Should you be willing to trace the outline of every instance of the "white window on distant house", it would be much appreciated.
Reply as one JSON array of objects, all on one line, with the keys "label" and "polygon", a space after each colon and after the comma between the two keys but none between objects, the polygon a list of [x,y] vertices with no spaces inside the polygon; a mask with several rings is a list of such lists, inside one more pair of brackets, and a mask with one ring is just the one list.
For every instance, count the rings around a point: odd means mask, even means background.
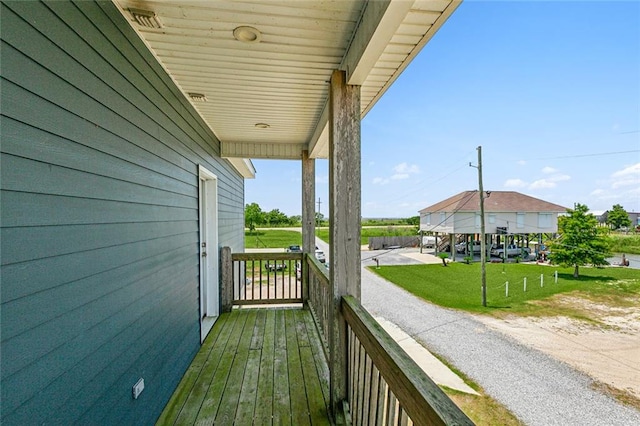
[{"label": "white window on distant house", "polygon": [[489,224],[495,224],[496,222],[496,215],[494,214],[489,214],[488,216],[488,220]]},{"label": "white window on distant house", "polygon": [[476,228],[480,228],[481,226],[481,215],[477,213],[475,215],[475,226]]},{"label": "white window on distant house", "polygon": [[516,216],[516,227],[519,228],[524,228],[525,220],[525,213],[517,213]]},{"label": "white window on distant house", "polygon": [[538,216],[538,227],[541,228],[550,228],[552,224],[552,214],[550,213],[539,213]]},{"label": "white window on distant house", "polygon": [[428,225],[432,224],[431,223],[431,213],[426,213],[424,217],[424,223],[426,223]]},{"label": "white window on distant house", "polygon": [[445,212],[441,212],[440,215],[439,225],[445,225],[446,221],[446,214]]}]

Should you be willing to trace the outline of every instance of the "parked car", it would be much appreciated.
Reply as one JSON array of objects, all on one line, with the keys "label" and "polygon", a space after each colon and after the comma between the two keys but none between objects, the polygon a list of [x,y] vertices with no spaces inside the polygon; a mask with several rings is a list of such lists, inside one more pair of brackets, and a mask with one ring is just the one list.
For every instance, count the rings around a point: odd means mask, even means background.
[{"label": "parked car", "polygon": [[285,263],[281,263],[266,261],[265,265],[265,269],[268,271],[273,272],[282,271],[287,269],[287,265]]},{"label": "parked car", "polygon": [[291,245],[287,248],[287,252],[295,253],[299,253],[302,252],[300,245]]},{"label": "parked car", "polygon": [[315,252],[315,256],[318,260],[319,262],[324,263],[326,262],[326,257],[323,251],[319,249],[316,249]]},{"label": "parked car", "polygon": [[[480,241],[473,241],[469,243],[469,252],[472,253],[480,253],[481,251],[481,245]],[[455,248],[458,253],[464,253],[466,250],[467,245],[466,242],[462,242],[455,245]]]},{"label": "parked car", "polygon": [[[521,256],[527,259],[530,254],[530,249],[527,247],[519,247],[514,244],[508,244],[506,248],[507,257],[517,256]],[[490,254],[497,257],[504,258],[505,249],[504,249],[503,245],[494,246],[493,245],[490,251]]]}]

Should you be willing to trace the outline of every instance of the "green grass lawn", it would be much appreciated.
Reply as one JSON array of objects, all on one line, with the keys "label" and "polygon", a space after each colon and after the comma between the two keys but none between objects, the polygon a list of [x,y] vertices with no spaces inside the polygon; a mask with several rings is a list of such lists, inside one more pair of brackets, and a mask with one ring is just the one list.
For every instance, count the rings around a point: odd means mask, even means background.
[{"label": "green grass lawn", "polygon": [[615,253],[640,254],[640,235],[628,234],[630,235],[618,234],[611,234],[612,244],[612,251]]},{"label": "green grass lawn", "polygon": [[[368,245],[369,242],[368,237],[390,236],[418,236],[415,226],[408,225],[406,226],[397,226],[391,227],[387,226],[367,227],[361,227],[361,245]],[[316,236],[329,244],[329,228],[316,228]]]},{"label": "green grass lawn", "polygon": [[300,232],[287,230],[261,230],[259,229],[255,231],[245,231],[245,248],[286,248],[291,245],[302,245],[302,236]]},{"label": "green grass lawn", "polygon": [[[612,293],[640,297],[640,271],[636,269],[622,268],[580,268],[580,278],[573,279],[573,268],[563,268],[550,266],[514,263],[510,264],[487,264],[487,308],[481,306],[481,287],[480,264],[451,263],[446,268],[439,264],[400,266],[383,266],[378,269],[374,267],[369,269],[417,296],[442,306],[473,312],[488,313],[497,311],[519,313],[532,313],[537,309],[531,301],[544,299],[559,293],[578,291],[587,296],[606,297]],[[558,270],[558,282],[554,284],[554,273]],[[509,296],[506,296],[506,281],[509,281]],[[527,292],[524,291],[524,277],[527,277]],[[543,288],[540,284],[541,274],[543,278]]]}]

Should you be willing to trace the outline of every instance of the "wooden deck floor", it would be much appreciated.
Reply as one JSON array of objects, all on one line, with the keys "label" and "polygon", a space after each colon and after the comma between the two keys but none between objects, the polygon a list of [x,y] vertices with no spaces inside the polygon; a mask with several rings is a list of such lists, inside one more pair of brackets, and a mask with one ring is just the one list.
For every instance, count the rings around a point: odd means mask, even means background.
[{"label": "wooden deck floor", "polygon": [[329,373],[312,317],[308,310],[296,309],[244,309],[225,314],[220,317],[177,388],[158,421],[158,425],[177,424],[184,425],[201,424],[232,425],[303,425],[330,424],[327,408],[329,397],[328,383]]}]

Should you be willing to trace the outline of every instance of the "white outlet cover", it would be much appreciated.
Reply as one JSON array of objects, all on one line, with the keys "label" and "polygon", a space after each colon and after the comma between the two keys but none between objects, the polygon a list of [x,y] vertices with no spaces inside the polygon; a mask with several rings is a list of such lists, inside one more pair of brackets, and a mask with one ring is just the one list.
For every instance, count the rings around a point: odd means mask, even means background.
[{"label": "white outlet cover", "polygon": [[135,399],[137,399],[144,389],[144,379],[140,378],[133,387],[132,392],[134,400]]}]

